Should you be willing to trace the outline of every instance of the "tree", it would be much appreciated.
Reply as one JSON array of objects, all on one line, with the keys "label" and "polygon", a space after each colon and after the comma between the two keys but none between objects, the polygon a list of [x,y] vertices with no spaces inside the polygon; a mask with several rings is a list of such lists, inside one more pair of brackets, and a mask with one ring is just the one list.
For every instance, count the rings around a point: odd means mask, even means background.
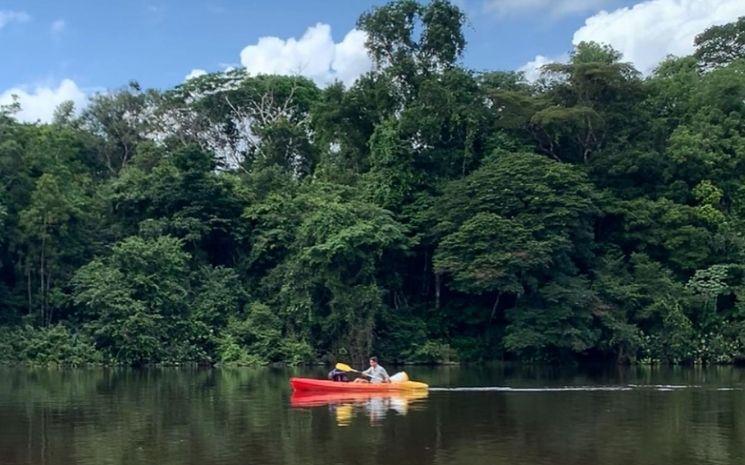
[{"label": "tree", "polygon": [[415,153],[402,135],[398,122],[390,120],[378,125],[370,140],[370,163],[371,167],[364,177],[371,200],[378,205],[389,210],[396,210],[410,201],[417,187],[421,186],[423,179],[415,168]]},{"label": "tree", "polygon": [[65,125],[74,125],[74,118],[75,106],[73,101],[69,100],[63,102],[56,107],[53,117],[53,124],[64,126]]},{"label": "tree", "polygon": [[89,220],[87,210],[91,204],[80,187],[72,183],[64,182],[62,178],[72,178],[71,174],[62,172],[56,175],[44,174],[37,181],[29,206],[19,213],[19,224],[24,236],[24,254],[23,267],[27,284],[28,312],[38,311],[38,321],[43,325],[51,324],[54,309],[61,302],[54,302],[54,288],[65,282],[66,275],[70,272],[66,265],[85,253],[84,241],[87,235],[84,231],[85,225]]},{"label": "tree", "polygon": [[168,234],[181,239],[192,256],[214,265],[232,264],[236,258],[236,235],[237,221],[243,211],[243,203],[238,193],[237,180],[229,174],[216,172],[214,156],[194,146],[186,146],[167,154],[157,147],[142,145],[137,155],[130,164],[111,185],[109,200],[115,213],[125,226],[125,234],[135,234],[141,231],[154,235]]},{"label": "tree", "polygon": [[412,95],[412,88],[421,76],[437,72],[453,67],[462,53],[466,43],[462,30],[466,18],[459,8],[445,0],[436,0],[423,5],[414,0],[396,0],[383,6],[374,8],[360,16],[357,27],[367,33],[366,46],[379,72],[390,75],[398,81],[399,93],[406,98]]},{"label": "tree", "polygon": [[544,67],[544,82],[554,103],[536,113],[531,119],[531,126],[539,145],[540,150],[557,159],[568,161],[581,161],[587,164],[592,154],[602,148],[608,135],[623,136],[617,132],[629,126],[626,120],[633,106],[639,99],[640,80],[638,72],[630,64],[620,62],[621,54],[610,47],[591,42],[582,42],[575,47],[568,63],[552,63]]},{"label": "tree", "polygon": [[605,123],[601,116],[592,108],[581,106],[575,106],[570,108],[550,107],[536,112],[531,118],[530,122],[534,129],[535,136],[542,151],[558,161],[562,161],[562,155],[571,160],[575,157],[570,154],[560,155],[561,146],[566,143],[570,143],[579,148],[579,160],[587,163],[591,154],[600,146],[605,136]]},{"label": "tree", "polygon": [[138,82],[132,81],[127,88],[115,92],[94,95],[81,117],[84,125],[87,129],[101,138],[103,142],[100,152],[105,165],[111,175],[116,174],[127,165],[135,153],[137,145],[144,141],[148,136],[149,125],[147,115],[157,97],[157,92],[153,91],[143,92]]},{"label": "tree", "polygon": [[128,238],[113,246],[110,256],[95,259],[78,270],[73,280],[75,302],[89,321],[88,326],[99,348],[114,362],[129,364],[139,364],[166,361],[170,358],[184,358],[198,361],[189,343],[192,336],[189,325],[189,284],[186,266],[189,256],[183,251],[181,242],[174,238],[165,236],[148,240],[137,237]]},{"label": "tree", "polygon": [[[445,187],[442,197],[436,201],[430,213],[432,221],[428,226],[438,238],[434,254],[435,272],[451,279],[445,283],[454,290],[474,295],[493,294],[486,321],[493,321],[500,306],[500,299],[506,295],[511,298],[506,301],[522,305],[520,299],[539,305],[543,288],[541,284],[563,274],[570,280],[592,255],[592,218],[595,212],[592,190],[583,174],[569,165],[553,161],[535,154],[496,152],[491,160],[462,180],[452,182]],[[514,350],[518,346],[507,345]]]},{"label": "tree", "polygon": [[529,359],[539,359],[553,357],[561,358],[570,354],[582,354],[593,348],[598,342],[599,330],[593,323],[593,316],[589,309],[593,296],[586,281],[580,277],[571,277],[559,275],[551,281],[541,285],[540,290],[521,300],[515,308],[508,311],[509,323],[505,330],[504,345],[507,350]]},{"label": "tree", "polygon": [[696,36],[694,43],[696,47],[696,51],[694,55],[703,69],[708,70],[715,68],[724,66],[736,60],[745,58],[745,15],[736,21],[722,25],[713,26],[707,29],[702,33]]},{"label": "tree", "polygon": [[299,177],[309,174],[316,162],[316,155],[310,141],[310,108],[319,98],[319,90],[310,80],[300,77],[276,76],[248,76],[244,70],[235,70],[230,72],[212,74],[190,80],[166,94],[157,114],[157,125],[164,136],[181,145],[197,144],[205,151],[212,152],[217,156],[222,168],[239,169],[245,172],[276,165]]},{"label": "tree", "polygon": [[302,335],[316,341],[317,346],[332,354],[347,354],[355,360],[362,360],[369,354],[373,341],[375,317],[384,305],[384,291],[377,282],[384,280],[381,262],[386,256],[405,252],[410,244],[403,227],[393,219],[389,212],[368,203],[348,198],[344,190],[331,185],[320,184],[306,190],[290,202],[299,206],[289,210],[299,212],[298,222],[293,225],[292,236],[284,259],[268,275],[264,283],[268,287],[266,295],[269,302],[283,309],[283,315],[287,322],[289,334]]},{"label": "tree", "polygon": [[590,247],[592,218],[595,211],[592,188],[583,172],[570,165],[553,161],[534,154],[522,153],[505,153],[495,152],[490,160],[466,178],[449,183],[444,189],[442,197],[435,208],[438,218],[435,228],[443,233],[450,233],[478,213],[494,213],[506,219],[517,221],[537,239],[548,243],[557,257],[573,253],[572,249],[576,246],[575,253]]},{"label": "tree", "polygon": [[621,62],[621,53],[606,45],[602,45],[594,42],[580,42],[572,52],[568,63],[552,63],[545,66],[544,71],[545,78],[556,79],[556,83],[548,82],[549,87],[556,97],[568,105],[576,104],[591,106],[601,109],[610,105],[620,103],[632,84],[638,83],[639,73],[631,64]]},{"label": "tree", "polygon": [[394,85],[391,81],[367,74],[360,77],[350,89],[346,90],[340,82],[325,89],[319,102],[313,107],[312,120],[315,137],[320,160],[314,175],[333,182],[348,184],[353,183],[370,168],[369,151],[370,138],[380,122],[394,114],[400,103],[395,96]]},{"label": "tree", "polygon": [[13,200],[13,209],[9,211],[8,224],[9,237],[8,252],[14,257],[9,261],[15,264],[14,276],[9,280],[25,304],[25,313],[35,315],[39,324],[48,325],[65,307],[66,284],[75,269],[87,261],[99,245],[101,202],[94,188],[94,181],[100,171],[95,156],[90,136],[74,128],[52,125],[18,127],[10,133],[10,142],[0,154],[4,183],[9,200]]},{"label": "tree", "polygon": [[468,220],[455,232],[443,238],[436,251],[434,258],[434,266],[437,273],[446,273],[452,277],[452,286],[459,291],[472,294],[481,294],[492,291],[497,295],[492,311],[492,319],[499,304],[499,298],[503,292],[521,295],[525,292],[524,285],[528,276],[550,266],[551,260],[549,243],[535,239],[531,233],[518,221],[506,219],[492,213],[478,213]]},{"label": "tree", "polygon": [[602,336],[601,348],[615,354],[618,361],[623,362],[652,354],[659,358],[683,358],[682,353],[673,354],[672,348],[659,345],[658,335],[662,335],[670,341],[687,338],[691,323],[680,310],[688,306],[689,294],[669,269],[642,253],[634,253],[627,257],[612,249],[600,259],[596,269],[593,290],[596,295],[591,307],[593,315],[597,318]]}]

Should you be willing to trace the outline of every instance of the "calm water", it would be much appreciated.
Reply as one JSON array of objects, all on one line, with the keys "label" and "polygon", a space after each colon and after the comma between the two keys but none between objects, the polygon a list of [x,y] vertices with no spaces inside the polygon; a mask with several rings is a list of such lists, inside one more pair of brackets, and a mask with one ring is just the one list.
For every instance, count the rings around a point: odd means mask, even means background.
[{"label": "calm water", "polygon": [[745,464],[745,370],[733,368],[689,369],[594,369],[554,370],[531,368],[408,368],[409,375],[438,387],[426,396],[355,398],[291,395],[286,379],[292,375],[324,375],[320,370],[238,369],[206,370],[173,369],[135,370],[97,370],[0,369],[0,464],[165,464],[465,464],[588,464]]}]

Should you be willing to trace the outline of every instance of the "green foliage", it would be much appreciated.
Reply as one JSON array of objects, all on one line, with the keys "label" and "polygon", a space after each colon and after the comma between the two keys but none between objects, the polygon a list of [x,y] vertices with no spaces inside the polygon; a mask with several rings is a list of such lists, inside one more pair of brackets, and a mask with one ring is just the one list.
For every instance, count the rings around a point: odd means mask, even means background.
[{"label": "green foliage", "polygon": [[659,332],[645,338],[642,349],[643,358],[674,363],[690,361],[694,359],[695,339],[696,335],[692,323],[682,312],[680,307],[675,306],[668,308],[663,318],[661,327]]},{"label": "green foliage", "polygon": [[614,142],[608,138],[612,134],[614,138],[624,140],[639,121],[629,121],[629,112],[634,111],[634,104],[639,101],[641,94],[639,73],[630,64],[620,62],[621,54],[609,47],[592,42],[580,42],[573,51],[568,64],[555,63],[544,66],[544,83],[553,102],[534,114],[531,120],[531,129],[541,151],[558,160],[588,163],[604,145]]},{"label": "green foliage", "polygon": [[97,94],[93,96],[81,119],[83,126],[92,133],[98,136],[101,143],[98,152],[99,162],[104,165],[110,175],[115,175],[128,164],[135,154],[137,145],[145,140],[145,134],[149,127],[145,116],[148,109],[158,98],[157,91],[143,91],[137,82],[131,81],[127,87],[114,92]]},{"label": "green foliage", "polygon": [[200,352],[210,361],[219,360],[220,329],[225,327],[231,319],[239,315],[247,298],[247,296],[237,273],[232,269],[220,267],[214,268],[205,266],[196,272],[192,278],[193,294],[189,307],[192,344],[200,348]]},{"label": "green foliage", "polygon": [[738,59],[745,58],[745,15],[734,22],[710,27],[700,34],[696,36],[694,43],[696,47],[695,56],[703,68],[707,69],[724,66]]},{"label": "green foliage", "polygon": [[431,364],[442,364],[457,363],[458,359],[458,354],[449,344],[441,341],[428,340],[421,345],[415,348],[411,352],[406,361],[412,363]]},{"label": "green foliage", "polygon": [[363,359],[370,350],[373,339],[374,316],[383,308],[383,289],[377,284],[381,271],[381,262],[384,257],[406,250],[410,242],[405,235],[405,228],[394,220],[390,213],[371,204],[344,198],[345,193],[331,186],[320,185],[295,199],[303,205],[303,212],[285,261],[270,274],[272,285],[281,290],[280,306],[293,313],[289,315],[296,323],[296,331],[305,336],[311,336],[331,352],[344,349],[356,360]]},{"label": "green foliage", "polygon": [[124,233],[133,234],[140,233],[151,236],[170,235],[182,239],[189,254],[202,256],[212,265],[223,265],[231,262],[233,258],[229,252],[234,247],[236,222],[242,211],[242,207],[236,185],[237,181],[232,177],[214,172],[215,162],[211,154],[191,145],[178,149],[168,156],[149,146],[143,147],[133,161],[111,185],[110,201],[115,205],[116,214],[128,219]]},{"label": "green foliage", "polygon": [[165,94],[162,102],[158,105],[155,125],[176,145],[196,145],[205,150],[220,154],[219,164],[224,167],[237,168],[244,172],[276,166],[299,177],[309,174],[317,161],[309,129],[311,108],[319,98],[319,92],[316,86],[307,78],[280,76],[261,76],[251,77],[242,69],[221,73],[209,74],[186,82]]},{"label": "green foliage", "polygon": [[220,362],[229,365],[262,365],[273,362],[283,361],[294,365],[313,361],[314,357],[313,351],[308,344],[301,340],[284,338],[282,332],[282,321],[266,304],[255,303],[249,306],[244,316],[233,318],[227,324],[219,343],[218,353]]},{"label": "green foliage", "polygon": [[295,76],[249,76],[245,70],[211,73],[163,91],[145,90],[136,85],[95,96],[79,118],[69,103],[61,105],[52,124],[24,124],[14,120],[20,102],[0,106],[0,355],[9,363],[68,364],[219,363],[229,365],[297,364],[338,359],[361,361],[374,351],[389,361],[427,363],[487,360],[598,360],[652,363],[734,363],[745,359],[745,72],[743,20],[710,28],[697,37],[695,55],[664,59],[650,76],[643,76],[608,45],[582,42],[573,48],[568,62],[547,65],[539,82],[527,83],[520,72],[475,72],[458,64],[465,46],[463,12],[451,2],[398,0],[373,8],[359,18],[375,68],[348,87],[338,82],[321,89],[308,79]]},{"label": "green foliage", "polygon": [[518,221],[506,219],[492,213],[479,213],[465,222],[456,232],[447,236],[441,241],[434,258],[434,268],[440,272],[451,274],[453,281],[452,286],[462,292],[479,294],[487,291],[522,293],[524,276],[548,266],[551,260],[549,242],[534,239],[533,235]]},{"label": "green foliage", "polygon": [[35,328],[31,326],[27,326],[16,328],[0,328],[0,363],[12,363],[27,362],[35,365],[78,366],[101,364],[104,360],[101,352],[97,350],[92,339],[84,334],[72,332],[68,327],[61,325],[56,325],[43,328]]},{"label": "green foliage", "polygon": [[[188,325],[188,277],[185,266],[189,257],[182,249],[181,243],[173,238],[165,236],[150,240],[134,237],[129,238],[115,245],[108,257],[96,259],[79,270],[73,280],[75,301],[90,322],[86,327],[94,337],[97,345],[111,358],[119,362],[134,364],[162,361],[182,356],[191,350],[186,346],[191,336]],[[198,354],[194,353],[192,356],[196,362]]]},{"label": "green foliage", "polygon": [[388,209],[395,209],[409,201],[418,185],[422,182],[414,168],[414,156],[413,152],[401,135],[396,123],[391,120],[378,126],[370,139],[370,159],[371,169],[364,175],[368,187],[370,199],[376,204]]},{"label": "green foliage", "polygon": [[[443,0],[436,0],[424,5],[412,0],[397,0],[363,14],[358,21],[358,27],[367,33],[366,45],[374,61],[381,67],[390,67],[397,73],[411,73],[413,67],[421,67],[426,70],[432,70],[443,67],[452,66],[465,47],[465,40],[462,32],[465,16],[455,5]],[[416,29],[421,23],[421,32]]]},{"label": "green foliage", "polygon": [[598,341],[598,330],[593,324],[593,315],[588,311],[593,297],[586,283],[580,278],[561,277],[541,287],[540,292],[523,299],[522,304],[509,311],[508,316],[510,322],[506,329],[504,340],[505,348],[529,359],[540,359],[544,357],[560,357],[575,353],[583,353],[594,347]]},{"label": "green foliage", "polygon": [[[504,240],[511,229],[514,233],[507,253],[513,255],[514,265],[524,269],[546,263],[549,256],[556,264],[564,266],[574,257],[579,258],[588,253],[592,239],[591,225],[595,209],[592,190],[581,170],[537,155],[520,153],[495,153],[492,160],[486,161],[481,168],[462,180],[453,181],[445,187],[442,197],[428,215],[437,221],[431,227],[445,239],[455,233],[446,244],[449,248],[459,242],[469,241],[468,237],[477,234],[473,239],[485,240]],[[521,265],[520,249],[527,253],[527,247],[538,247],[523,258],[529,260]],[[477,231],[478,225],[473,221],[489,223],[485,231]],[[488,244],[477,243],[487,252]],[[481,214],[492,213],[497,216]]]}]

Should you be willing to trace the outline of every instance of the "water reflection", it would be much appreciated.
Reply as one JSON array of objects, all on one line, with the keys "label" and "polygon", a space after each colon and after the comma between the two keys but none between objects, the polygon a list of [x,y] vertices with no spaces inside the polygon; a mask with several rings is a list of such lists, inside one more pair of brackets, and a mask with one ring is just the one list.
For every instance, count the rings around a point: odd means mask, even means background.
[{"label": "water reflection", "polygon": [[0,369],[0,465],[246,465],[328,465],[353,463],[360,465],[660,465],[725,465],[745,463],[745,370],[731,367],[672,369],[636,367],[562,370],[533,367],[410,368],[411,376],[442,390],[431,391],[426,399],[403,399],[395,394],[321,397],[292,396],[288,381],[291,376],[324,377],[324,368],[272,369],[202,369],[104,370]]},{"label": "water reflection", "polygon": [[368,418],[371,426],[380,426],[390,411],[401,416],[406,415],[411,407],[429,397],[427,391],[418,391],[416,392],[388,393],[330,393],[308,392],[295,392],[291,395],[290,404],[293,408],[303,408],[326,407],[334,415],[338,426],[350,426],[354,417],[363,416]]}]

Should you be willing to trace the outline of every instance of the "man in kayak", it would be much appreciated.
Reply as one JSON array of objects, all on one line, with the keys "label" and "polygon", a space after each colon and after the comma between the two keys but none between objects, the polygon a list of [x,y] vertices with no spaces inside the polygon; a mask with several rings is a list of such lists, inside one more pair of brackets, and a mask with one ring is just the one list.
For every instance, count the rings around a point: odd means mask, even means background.
[{"label": "man in kayak", "polygon": [[374,356],[369,359],[370,367],[361,373],[367,378],[361,377],[354,380],[355,383],[371,383],[375,384],[384,383],[391,383],[390,378],[387,372],[383,367],[379,365],[377,357]]}]

